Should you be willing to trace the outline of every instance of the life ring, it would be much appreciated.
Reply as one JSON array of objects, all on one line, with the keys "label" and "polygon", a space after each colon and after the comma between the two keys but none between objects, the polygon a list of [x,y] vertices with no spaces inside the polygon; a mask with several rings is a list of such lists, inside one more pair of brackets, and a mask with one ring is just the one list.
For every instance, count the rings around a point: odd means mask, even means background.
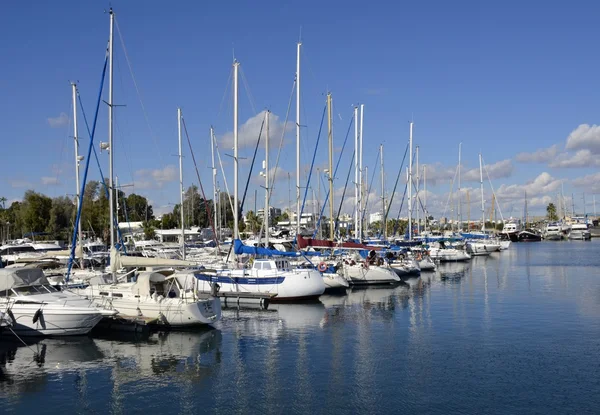
[{"label": "life ring", "polygon": [[319,272],[325,272],[327,269],[327,264],[324,262],[320,262],[317,268]]}]

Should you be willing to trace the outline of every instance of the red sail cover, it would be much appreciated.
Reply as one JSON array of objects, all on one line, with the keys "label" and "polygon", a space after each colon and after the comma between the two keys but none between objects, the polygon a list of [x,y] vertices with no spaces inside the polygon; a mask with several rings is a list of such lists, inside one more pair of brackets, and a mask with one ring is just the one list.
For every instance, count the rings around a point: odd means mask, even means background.
[{"label": "red sail cover", "polygon": [[373,250],[377,251],[381,249],[381,247],[374,247],[358,243],[352,242],[343,242],[339,243],[328,240],[324,240],[309,238],[305,238],[298,234],[297,239],[298,249],[304,249],[308,247],[319,248],[339,249],[343,248],[348,249],[352,249]]}]

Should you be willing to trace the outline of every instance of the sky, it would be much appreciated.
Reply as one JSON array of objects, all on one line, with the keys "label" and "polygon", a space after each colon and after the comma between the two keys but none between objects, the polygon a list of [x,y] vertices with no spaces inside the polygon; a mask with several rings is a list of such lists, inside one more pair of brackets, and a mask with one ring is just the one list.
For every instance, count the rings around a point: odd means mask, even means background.
[{"label": "sky", "polygon": [[[147,196],[158,214],[171,210],[179,200],[177,107],[181,108],[204,189],[212,197],[209,127],[213,125],[228,186],[233,189],[232,139],[233,135],[232,61],[239,60],[240,198],[247,178],[254,147],[266,109],[271,110],[270,163],[273,167],[284,136],[271,205],[284,208],[295,201],[295,98],[296,44],[301,38],[301,187],[305,187],[328,91],[333,99],[334,160],[342,159],[334,181],[336,207],[343,192],[353,152],[354,127],[350,128],[354,105],[364,104],[364,165],[377,174],[369,197],[371,210],[381,209],[381,184],[378,158],[379,144],[384,145],[385,193],[390,198],[408,140],[409,121],[414,121],[414,144],[419,147],[419,164],[427,169],[426,207],[435,217],[458,215],[457,167],[461,142],[461,213],[474,218],[481,217],[478,153],[484,160],[484,199],[488,217],[493,189],[503,216],[522,217],[527,193],[528,214],[544,215],[548,202],[559,203],[561,192],[570,211],[594,213],[594,195],[600,192],[600,103],[595,92],[600,90],[600,56],[596,52],[600,31],[596,20],[600,5],[593,1],[553,2],[531,1],[480,2],[476,1],[368,2],[348,1],[285,3],[276,1],[248,2],[172,2],[116,0],[111,3],[116,15],[114,51],[115,173],[123,190]],[[89,124],[93,121],[109,31],[108,2],[51,1],[3,2],[4,22],[0,27],[2,64],[0,68],[0,135],[3,156],[0,165],[0,195],[13,202],[30,188],[53,197],[76,194],[71,83],[76,80]],[[324,200],[327,162],[327,123],[324,119],[308,199]],[[260,145],[244,211],[264,204],[263,180],[259,175],[265,151]],[[185,135],[184,135],[184,187],[199,183]],[[99,110],[94,146],[107,139],[108,111],[104,101]],[[80,152],[86,155],[90,140],[79,108]],[[403,172],[389,215],[397,216],[406,179]],[[351,214],[355,200],[351,174],[342,210]],[[88,181],[101,178],[95,160],[91,160]],[[108,174],[108,154],[97,152],[104,175]],[[348,144],[342,155],[341,148],[350,127]],[[219,171],[219,188],[225,191],[225,181]],[[102,99],[108,99],[106,86]]]}]

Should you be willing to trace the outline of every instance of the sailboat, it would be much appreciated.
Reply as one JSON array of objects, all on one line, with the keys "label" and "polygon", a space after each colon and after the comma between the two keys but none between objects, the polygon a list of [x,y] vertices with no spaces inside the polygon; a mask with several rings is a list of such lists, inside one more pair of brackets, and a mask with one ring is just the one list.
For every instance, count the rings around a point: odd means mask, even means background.
[{"label": "sailboat", "polygon": [[[197,288],[190,279],[168,272],[157,272],[149,271],[134,273],[128,272],[118,278],[117,271],[124,267],[134,268],[164,266],[188,266],[193,264],[183,261],[179,262],[161,258],[146,258],[121,256],[115,249],[114,231],[113,190],[109,196],[111,247],[111,256],[110,267],[113,278],[113,284],[95,284],[73,290],[80,295],[92,299],[95,303],[104,307],[118,310],[118,317],[141,319],[157,325],[172,327],[213,324],[221,318],[221,303],[209,290],[208,294],[198,293]],[[109,142],[110,154],[109,183],[112,190],[113,179],[113,104],[113,39],[114,13],[110,8],[109,69]],[[179,149],[181,158],[181,111],[178,109],[179,123]],[[125,281],[129,276],[133,277],[133,281]]]},{"label": "sailboat", "polygon": [[[279,253],[266,248],[248,247],[243,244],[239,237],[238,214],[238,98],[238,77],[239,63],[236,59],[233,64],[234,116],[233,124],[234,148],[234,256],[246,254],[255,255],[248,262],[250,268],[191,271],[184,271],[180,274],[193,275],[198,281],[198,291],[203,292],[209,292],[213,289],[215,282],[218,286],[219,295],[224,301],[231,300],[239,302],[261,302],[266,299],[270,301],[293,301],[317,298],[324,293],[326,287],[320,272],[313,268],[292,268],[289,261],[285,258],[272,258],[268,256]],[[300,107],[299,103],[300,95],[299,87],[300,83],[300,53],[301,43],[297,43],[297,64],[296,83],[297,105],[297,126],[299,126]],[[267,195],[265,211],[269,209]],[[299,235],[299,220],[297,220],[297,235]],[[259,258],[258,255],[267,255],[267,258]],[[299,140],[299,128],[297,128],[297,140]],[[269,113],[265,113],[268,121]],[[265,230],[268,234],[268,225]],[[299,164],[299,152],[297,156]]]}]

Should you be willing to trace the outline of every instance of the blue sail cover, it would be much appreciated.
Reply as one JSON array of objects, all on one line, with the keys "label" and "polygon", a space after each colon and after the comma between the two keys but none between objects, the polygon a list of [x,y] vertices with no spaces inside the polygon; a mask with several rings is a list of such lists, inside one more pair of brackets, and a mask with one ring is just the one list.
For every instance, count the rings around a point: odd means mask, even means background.
[{"label": "blue sail cover", "polygon": [[234,251],[236,255],[247,254],[253,255],[276,256],[297,257],[301,256],[299,252],[288,252],[265,248],[263,247],[252,247],[244,245],[242,241],[238,239],[234,239]]}]

